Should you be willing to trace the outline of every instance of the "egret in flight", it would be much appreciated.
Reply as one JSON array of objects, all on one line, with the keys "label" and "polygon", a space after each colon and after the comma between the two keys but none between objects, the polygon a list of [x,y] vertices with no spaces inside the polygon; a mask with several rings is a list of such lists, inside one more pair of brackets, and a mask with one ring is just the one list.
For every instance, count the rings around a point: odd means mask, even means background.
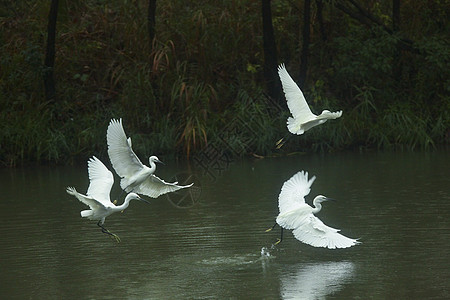
[{"label": "egret in flight", "polygon": [[122,205],[117,206],[110,201],[110,192],[114,182],[113,175],[99,159],[94,156],[88,160],[88,170],[90,182],[86,195],[78,193],[74,187],[67,187],[66,192],[71,195],[75,196],[77,199],[90,207],[90,209],[81,211],[81,217],[85,217],[91,220],[98,220],[97,224],[102,230],[102,232],[111,236],[118,242],[120,242],[120,238],[116,234],[112,233],[103,226],[106,217],[116,212],[125,210],[128,207],[131,200],[138,200],[150,203],[134,193],[129,193],[126,197]]},{"label": "egret in flight", "polygon": [[[328,110],[323,110],[320,115],[313,114],[301,90],[291,77],[287,71],[284,64],[281,64],[278,68],[278,72],[283,88],[287,102],[287,104],[292,116],[287,119],[287,127],[290,132],[294,134],[300,135],[313,127],[324,123],[329,119],[335,119],[341,117],[343,111],[331,112]],[[277,144],[281,143],[283,139],[281,139]]]},{"label": "egret in flight", "polygon": [[279,197],[279,214],[276,219],[276,223],[270,228],[265,231],[269,232],[278,224],[281,228],[281,236],[275,244],[275,245],[281,242],[283,238],[283,229],[293,230],[295,238],[304,243],[317,247],[322,247],[331,249],[342,248],[346,248],[360,243],[359,241],[347,237],[339,233],[339,230],[325,225],[320,219],[315,216],[322,208],[321,203],[331,199],[321,195],[316,196],[313,201],[314,208],[305,203],[304,197],[309,194],[311,186],[315,179],[315,176],[308,180],[308,173],[304,171],[300,171],[283,184]]},{"label": "egret in flight", "polygon": [[133,192],[151,197],[156,198],[163,194],[176,191],[180,189],[190,187],[193,183],[183,186],[178,184],[178,182],[170,183],[166,182],[153,174],[156,170],[156,163],[163,163],[155,156],[150,156],[149,161],[150,168],[142,163],[134,152],[132,148],[131,138],[127,138],[122,125],[122,119],[112,119],[107,130],[107,136],[108,152],[112,165],[116,172],[121,178],[120,187],[127,192]]}]

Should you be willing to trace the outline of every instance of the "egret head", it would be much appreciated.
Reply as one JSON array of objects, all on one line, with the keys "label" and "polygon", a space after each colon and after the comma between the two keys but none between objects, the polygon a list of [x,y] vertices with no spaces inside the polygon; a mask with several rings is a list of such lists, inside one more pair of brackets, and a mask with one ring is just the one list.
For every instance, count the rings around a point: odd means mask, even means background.
[{"label": "egret head", "polygon": [[150,165],[152,162],[156,162],[159,163],[164,164],[163,162],[159,160],[157,156],[150,156],[149,161]]},{"label": "egret head", "polygon": [[142,201],[149,204],[151,203],[146,200],[140,197],[138,194],[134,193],[130,193],[125,197],[127,198],[131,201],[132,200],[137,200]]},{"label": "egret head", "polygon": [[333,200],[335,199],[329,198],[328,197],[321,195],[319,195],[315,197],[314,202],[319,203],[326,201]]}]

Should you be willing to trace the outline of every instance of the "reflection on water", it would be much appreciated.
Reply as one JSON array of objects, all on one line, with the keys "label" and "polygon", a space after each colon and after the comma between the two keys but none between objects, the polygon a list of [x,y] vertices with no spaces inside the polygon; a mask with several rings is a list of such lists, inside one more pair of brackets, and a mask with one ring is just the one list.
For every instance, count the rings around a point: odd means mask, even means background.
[{"label": "reflection on water", "polygon": [[345,261],[343,262],[321,262],[309,264],[310,263],[303,263],[292,265],[286,268],[280,278],[281,284],[281,289],[280,294],[283,299],[302,299],[306,300],[311,299],[326,299],[326,296],[334,294],[341,289],[344,284],[350,282],[349,278],[353,275],[354,269],[354,263]]},{"label": "reflection on water", "polygon": [[[446,152],[429,153],[346,153],[321,156],[310,155],[272,159],[254,160],[233,163],[212,181],[199,175],[201,191],[194,191],[197,196],[195,206],[183,201],[184,195],[173,194],[173,202],[191,208],[177,209],[166,198],[150,199],[151,204],[132,203],[123,214],[115,214],[107,218],[106,227],[121,237],[122,242],[117,244],[102,233],[93,221],[82,219],[79,214],[84,205],[65,193],[65,186],[72,185],[84,193],[89,183],[85,165],[74,167],[46,167],[29,169],[1,170],[2,196],[0,203],[0,290],[4,299],[211,299],[318,299],[325,298],[348,299],[445,299],[450,291],[449,273],[450,241],[448,232],[450,225],[450,154]],[[326,203],[319,216],[330,226],[341,228],[344,235],[361,238],[362,244],[348,249],[331,250],[311,247],[296,240],[291,233],[286,233],[283,243],[272,246],[278,234],[265,232],[273,223],[278,212],[277,199],[282,183],[303,168],[317,177],[307,201],[320,193],[339,200],[334,203]],[[166,166],[158,170],[160,177],[169,178],[184,168]],[[111,197],[121,193],[116,188]]]}]

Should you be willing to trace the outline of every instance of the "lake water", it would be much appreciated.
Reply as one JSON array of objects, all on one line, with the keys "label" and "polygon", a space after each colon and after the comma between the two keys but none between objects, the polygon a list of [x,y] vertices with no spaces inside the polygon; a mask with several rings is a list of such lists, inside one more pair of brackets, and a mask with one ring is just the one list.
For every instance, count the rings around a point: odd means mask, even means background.
[{"label": "lake water", "polygon": [[[133,200],[126,212],[113,214],[106,219],[105,226],[120,237],[123,242],[117,243],[99,230],[95,222],[80,218],[79,212],[86,207],[64,191],[69,184],[84,193],[88,185],[86,166],[7,169],[0,170],[2,197],[0,204],[1,226],[0,290],[3,299],[442,299],[450,296],[450,152],[437,151],[427,153],[344,153],[259,159],[203,165],[180,166],[170,163],[159,167],[157,174],[167,180],[176,175],[183,178],[190,174],[198,188],[189,193],[172,195],[171,202],[193,198],[196,204],[189,208],[180,209],[173,206],[164,195],[148,204]],[[312,247],[297,241],[288,230],[281,245],[272,246],[279,236],[279,230],[265,232],[273,223],[277,214],[277,198],[283,182],[300,170],[306,170],[317,178],[307,199],[309,203],[319,193],[338,200],[327,203],[318,215],[325,224],[341,229],[343,234],[353,238],[360,238],[361,244],[351,248],[332,250]],[[111,196],[117,197],[120,193],[116,186]]]}]

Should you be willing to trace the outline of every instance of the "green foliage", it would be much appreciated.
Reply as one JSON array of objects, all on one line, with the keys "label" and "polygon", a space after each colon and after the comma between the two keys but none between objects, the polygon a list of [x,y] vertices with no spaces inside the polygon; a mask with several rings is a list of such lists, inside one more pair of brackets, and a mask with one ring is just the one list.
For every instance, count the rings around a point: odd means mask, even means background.
[{"label": "green foliage", "polygon": [[278,107],[266,99],[261,90],[254,92],[253,96],[245,90],[239,90],[237,93],[237,100],[224,116],[224,120],[217,130],[217,134],[224,134],[219,129],[224,127],[226,131],[233,133],[228,136],[227,144],[229,148],[233,150],[235,154],[243,156],[249,153],[260,155],[270,155],[275,149],[275,142],[285,135],[286,123],[287,114]]},{"label": "green foliage", "polygon": [[334,77],[337,80],[336,85],[341,88],[349,88],[348,83],[352,83],[355,86],[359,86],[369,84],[377,86],[392,82],[384,77],[379,75],[389,76],[392,71],[394,52],[397,39],[393,36],[380,30],[373,32],[369,32],[365,31],[361,28],[356,28],[354,32],[348,36],[335,38],[334,40],[336,52],[336,56],[333,62],[333,66],[336,73]]},{"label": "green foliage", "polygon": [[[156,38],[149,42],[147,28],[147,1],[97,1],[61,1],[57,24],[55,74],[57,98],[51,102],[45,100],[42,80],[49,1],[38,0],[5,4],[0,10],[0,121],[3,125],[0,135],[0,165],[14,165],[32,162],[70,163],[75,160],[85,160],[90,155],[106,155],[105,131],[111,117],[123,118],[126,132],[133,138],[134,148],[139,155],[192,156],[217,138],[225,129],[228,146],[237,156],[252,153],[264,155],[283,154],[299,151],[333,151],[351,148],[429,148],[446,143],[446,135],[450,127],[450,59],[444,0],[429,5],[414,1],[402,3],[402,31],[392,34],[377,26],[368,27],[360,24],[335,8],[334,1],[324,1],[323,24],[328,38],[321,37],[317,18],[312,19],[308,80],[303,91],[315,113],[325,109],[345,111],[342,117],[317,127],[301,136],[290,136],[286,129],[287,112],[265,98],[263,91],[263,60],[260,3],[256,1],[207,1],[197,2],[175,1],[157,1]],[[286,63],[295,80],[299,64],[302,9],[292,1],[272,2],[273,21],[280,61]],[[379,20],[390,27],[390,1],[366,3]],[[402,48],[404,37],[413,38],[413,52]],[[280,150],[275,150],[275,141],[288,136],[285,146]]]}]

